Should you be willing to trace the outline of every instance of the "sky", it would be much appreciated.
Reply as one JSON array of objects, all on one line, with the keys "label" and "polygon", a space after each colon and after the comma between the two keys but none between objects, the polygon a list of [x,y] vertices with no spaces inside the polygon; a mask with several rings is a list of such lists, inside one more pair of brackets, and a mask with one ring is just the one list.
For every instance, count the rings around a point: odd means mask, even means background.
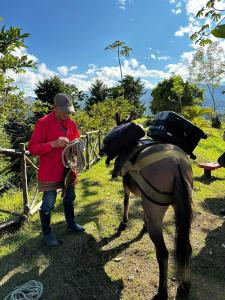
[{"label": "sky", "polygon": [[[103,80],[107,86],[112,86],[118,83],[120,76],[118,61],[114,52],[103,49],[116,40],[124,41],[132,50],[129,57],[122,60],[123,73],[128,74],[141,79],[147,89],[153,88],[158,82],[175,74],[180,74],[185,80],[188,75],[188,67],[196,50],[196,45],[190,40],[189,34],[199,28],[200,22],[193,17],[205,4],[208,0],[66,0],[41,0],[37,1],[25,0],[0,0],[0,15],[3,19],[2,25],[21,27],[22,32],[28,32],[31,36],[25,40],[26,49],[18,49],[15,54],[19,56],[26,54],[37,63],[37,70],[29,70],[24,74],[13,74],[9,72],[9,75],[15,79],[15,83],[29,96],[34,96],[34,90],[37,82],[54,75],[58,76],[67,83],[75,84],[80,90],[87,91],[96,78]],[[221,41],[221,45],[225,50],[225,42]]]}]

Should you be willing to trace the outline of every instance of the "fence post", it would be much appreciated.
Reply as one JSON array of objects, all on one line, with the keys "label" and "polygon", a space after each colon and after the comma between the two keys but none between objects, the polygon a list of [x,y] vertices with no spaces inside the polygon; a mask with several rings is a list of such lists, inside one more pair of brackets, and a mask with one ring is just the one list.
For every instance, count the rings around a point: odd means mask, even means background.
[{"label": "fence post", "polygon": [[23,199],[23,211],[25,215],[27,215],[29,211],[28,202],[28,192],[27,175],[26,158],[25,151],[26,153],[25,145],[24,143],[20,143],[19,146],[20,149],[22,154],[21,155],[21,177],[22,181]]},{"label": "fence post", "polygon": [[99,129],[98,132],[98,155],[99,157],[99,153],[101,148],[101,133]]},{"label": "fence post", "polygon": [[91,168],[90,167],[90,163],[89,150],[89,133],[87,133],[86,136],[86,161],[87,169]]}]

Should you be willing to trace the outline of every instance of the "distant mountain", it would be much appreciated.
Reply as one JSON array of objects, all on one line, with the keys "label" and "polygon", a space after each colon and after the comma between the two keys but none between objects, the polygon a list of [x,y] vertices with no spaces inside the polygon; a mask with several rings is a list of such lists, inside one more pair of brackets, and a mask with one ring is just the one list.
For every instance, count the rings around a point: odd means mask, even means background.
[{"label": "distant mountain", "polygon": [[[222,94],[222,91],[225,91],[225,85],[223,86],[221,86],[215,90],[216,108],[219,113],[225,113],[225,94]],[[205,91],[204,93],[204,97],[203,106],[206,107],[211,107],[213,106],[209,91],[208,90],[206,86],[202,86],[202,87]],[[149,106],[152,99],[151,92],[151,90],[146,90],[146,92],[141,99],[141,101],[145,106],[148,111],[149,107]]]},{"label": "distant mountain", "polygon": [[[225,113],[225,94],[222,94],[222,91],[225,91],[225,86],[221,86],[215,90],[215,96],[216,110],[220,113]],[[206,107],[212,107],[213,105],[211,97],[209,92],[206,86],[201,87],[205,90],[204,95],[204,99],[203,106]]]}]

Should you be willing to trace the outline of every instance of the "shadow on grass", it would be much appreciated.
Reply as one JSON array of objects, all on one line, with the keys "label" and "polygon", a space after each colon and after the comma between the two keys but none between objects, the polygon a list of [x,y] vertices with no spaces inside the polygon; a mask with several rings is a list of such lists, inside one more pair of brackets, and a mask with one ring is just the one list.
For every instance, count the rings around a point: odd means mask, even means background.
[{"label": "shadow on grass", "polygon": [[[221,226],[207,233],[205,241],[205,246],[201,250],[198,255],[192,258],[191,269],[191,281],[192,285],[190,295],[187,299],[194,300],[224,300],[225,290],[224,282],[225,274],[224,262],[225,260],[225,221]],[[202,207],[206,210],[216,215],[220,215],[220,209],[225,207],[225,198],[208,198],[202,203]],[[183,299],[178,297],[175,299]]]},{"label": "shadow on grass", "polygon": [[93,187],[100,187],[102,186],[99,181],[95,181],[86,179],[82,179],[81,178],[79,187],[82,191],[82,197],[92,196],[97,195],[97,191],[92,191]]},{"label": "shadow on grass", "polygon": [[[204,209],[207,210],[212,213],[216,215],[217,215],[221,216],[220,211],[221,209],[225,209],[225,195],[224,197],[218,198],[206,198],[202,204],[201,204]],[[224,241],[225,243],[225,240]]]},{"label": "shadow on grass", "polygon": [[197,256],[192,259],[192,293],[196,294],[198,298],[189,298],[192,299],[204,300],[207,299],[220,300],[224,300],[225,290],[224,282],[225,274],[224,262],[225,260],[225,222],[219,227],[212,231],[207,234],[204,247]]},{"label": "shadow on grass", "polygon": [[[120,299],[123,284],[121,279],[113,280],[107,275],[104,268],[107,262],[111,260],[128,247],[142,238],[142,232],[132,240],[121,244],[113,249],[103,250],[101,248],[111,241],[119,237],[120,233],[116,233],[110,237],[97,242],[93,236],[87,233],[78,235],[68,234],[64,236],[60,247],[49,249],[42,246],[40,236],[27,241],[21,247],[11,254],[3,257],[0,261],[0,276],[2,283],[0,294],[0,299],[3,299],[13,288],[26,282],[32,279],[43,282],[44,288],[44,293],[43,298],[50,300],[71,300],[114,299]],[[60,230],[61,224],[60,223],[54,226],[58,233]]]},{"label": "shadow on grass", "polygon": [[194,181],[197,181],[203,183],[207,185],[209,185],[215,181],[224,181],[225,179],[225,178],[223,178],[211,175],[213,176],[210,179],[206,178],[204,174],[201,176],[197,176],[193,177]]}]

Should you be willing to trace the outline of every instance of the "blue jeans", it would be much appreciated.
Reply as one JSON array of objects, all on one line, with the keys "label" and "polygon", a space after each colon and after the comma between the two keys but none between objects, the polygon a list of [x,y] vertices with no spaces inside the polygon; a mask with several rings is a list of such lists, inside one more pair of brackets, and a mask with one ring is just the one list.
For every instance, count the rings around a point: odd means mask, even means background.
[{"label": "blue jeans", "polygon": [[[43,192],[42,200],[42,204],[40,210],[44,212],[45,213],[49,213],[54,210],[54,205],[56,201],[57,193],[56,189],[51,191],[47,191]],[[63,204],[66,205],[73,206],[76,198],[75,191],[73,186],[71,186],[67,188],[65,195],[63,199]]]}]

